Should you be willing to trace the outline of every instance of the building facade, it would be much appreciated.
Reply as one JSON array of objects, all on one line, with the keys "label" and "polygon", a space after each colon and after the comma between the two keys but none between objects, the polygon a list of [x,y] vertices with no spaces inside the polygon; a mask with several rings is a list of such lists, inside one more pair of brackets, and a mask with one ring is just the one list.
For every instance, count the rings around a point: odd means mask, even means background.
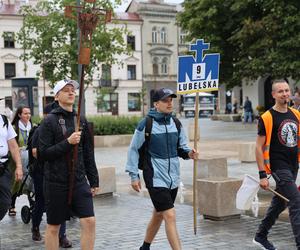
[{"label": "building facade", "polygon": [[[143,21],[141,36],[142,36],[143,85],[147,93],[146,98],[148,108],[152,106],[151,98],[155,89],[165,87],[170,88],[176,91],[177,81],[177,59],[179,52],[179,29],[176,23],[177,6],[172,4],[167,4],[162,1],[164,0],[157,0],[143,1],[133,0],[128,7],[126,11],[128,13],[137,13]],[[175,107],[176,111],[179,111],[178,99],[175,102]]]},{"label": "building facade", "polygon": [[[143,107],[141,99],[142,95],[142,56],[141,31],[142,21],[136,13],[117,13],[113,22],[107,25],[107,29],[126,27],[129,32],[129,36],[124,34],[123,38],[132,49],[131,55],[116,55],[117,60],[121,64],[107,65],[99,65],[100,70],[95,72],[92,84],[85,90],[85,109],[87,115],[111,114],[116,115],[141,115],[143,112]],[[47,100],[53,99],[53,91],[49,86],[48,82],[43,80],[42,76],[37,74],[42,71],[40,65],[33,64],[33,59],[23,62],[20,58],[23,52],[21,45],[16,42],[15,36],[20,30],[23,24],[23,16],[19,14],[20,7],[26,4],[35,5],[38,1],[3,0],[0,8],[0,98],[6,98],[0,102],[0,113],[7,113],[7,106],[12,110],[17,109],[13,104],[18,97],[18,91],[28,93],[28,89],[24,87],[17,89],[12,88],[12,80],[15,78],[25,78],[32,79],[36,78],[38,81],[37,87],[33,87],[34,105],[33,107],[34,115],[42,115],[43,99],[45,95]]]}]

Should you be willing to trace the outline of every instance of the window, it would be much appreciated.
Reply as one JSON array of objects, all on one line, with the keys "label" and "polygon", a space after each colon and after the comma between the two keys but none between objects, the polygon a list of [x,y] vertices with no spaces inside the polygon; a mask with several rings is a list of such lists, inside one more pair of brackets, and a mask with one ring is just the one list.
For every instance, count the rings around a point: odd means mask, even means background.
[{"label": "window", "polygon": [[130,47],[134,52],[135,50],[135,36],[127,36],[127,43],[128,47]]},{"label": "window", "polygon": [[158,35],[157,28],[155,27],[153,27],[152,32],[152,43],[157,43],[158,41]]},{"label": "window", "polygon": [[97,111],[100,112],[117,112],[118,104],[118,94],[116,93],[107,93],[109,94],[105,94],[100,97],[97,103]]},{"label": "window", "polygon": [[127,68],[127,74],[128,80],[136,80],[136,65],[128,65]]},{"label": "window", "polygon": [[183,45],[184,44],[186,43],[186,34],[184,33],[180,33],[179,40],[179,44]]},{"label": "window", "polygon": [[160,33],[161,43],[166,43],[166,29],[164,28],[162,28]]},{"label": "window", "polygon": [[161,73],[163,74],[167,74],[168,72],[168,60],[165,56],[162,61],[161,68]]},{"label": "window", "polygon": [[158,57],[154,57],[153,60],[153,65],[152,63],[153,69],[153,75],[158,75],[159,74],[158,69],[159,60]]},{"label": "window", "polygon": [[100,78],[100,83],[101,87],[110,87],[111,85],[111,66],[106,64],[102,64],[101,68],[102,72],[101,79]]},{"label": "window", "polygon": [[15,63],[5,63],[4,66],[5,70],[4,68],[5,74],[5,79],[9,79],[16,76],[16,68]]},{"label": "window", "polygon": [[14,35],[14,33],[12,32],[5,32],[3,33],[4,43],[4,48],[15,48]]},{"label": "window", "polygon": [[140,93],[128,93],[128,111],[141,111],[141,98]]}]

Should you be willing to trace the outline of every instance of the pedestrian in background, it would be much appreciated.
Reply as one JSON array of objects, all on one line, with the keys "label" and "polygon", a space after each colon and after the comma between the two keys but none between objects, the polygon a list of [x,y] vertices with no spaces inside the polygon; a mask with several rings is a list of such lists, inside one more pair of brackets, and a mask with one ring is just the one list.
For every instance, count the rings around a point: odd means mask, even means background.
[{"label": "pedestrian in background", "polygon": [[300,111],[300,96],[299,92],[295,92],[293,97],[291,98],[293,102],[293,106],[292,107],[297,110]]},{"label": "pedestrian in background", "polygon": [[288,108],[288,104],[290,96],[290,89],[288,83],[284,80],[275,80],[272,85],[272,95],[275,100],[275,105],[269,110],[263,114],[259,120],[258,127],[258,134],[256,142],[256,156],[260,180],[260,185],[263,189],[267,189],[270,185],[266,174],[271,174],[276,183],[276,190],[290,201],[287,203],[278,196],[274,196],[265,216],[260,225],[253,240],[254,243],[260,246],[264,249],[272,250],[276,249],[272,243],[267,238],[268,234],[281,212],[288,206],[290,220],[296,243],[297,249],[300,250],[300,193],[295,182],[297,177],[299,160],[300,156],[299,151],[300,143],[299,139],[300,133],[299,120],[300,122],[300,115],[298,111],[292,108]]},{"label": "pedestrian in background", "polygon": [[[17,135],[16,138],[20,151],[23,169],[24,178],[28,173],[28,153],[27,146],[29,134],[32,127],[31,120],[31,112],[29,107],[27,106],[22,105],[17,108],[16,112],[12,121],[12,125],[13,125]],[[18,194],[21,187],[21,182],[15,181],[13,178],[12,193],[12,199],[11,206],[9,210],[9,216],[15,216],[16,214],[15,205]],[[11,161],[10,166],[10,167],[13,173],[15,170],[16,166]]]},{"label": "pedestrian in background", "polygon": [[238,103],[236,99],[235,98],[233,105],[233,114],[237,114],[238,112]]},{"label": "pedestrian in background", "polygon": [[244,123],[248,123],[246,122],[252,123],[252,118],[253,112],[252,103],[249,99],[248,96],[245,97],[246,99],[244,103],[243,110],[244,108]]},{"label": "pedestrian in background", "polygon": [[128,172],[131,178],[131,186],[135,191],[140,192],[141,186],[138,169],[140,157],[139,152],[145,144],[145,131],[147,124],[147,119],[152,123],[149,142],[147,142],[147,148],[144,153],[145,160],[147,163],[143,170],[143,174],[144,180],[154,207],[152,217],[148,225],[143,244],[139,250],[149,250],[150,246],[156,235],[163,220],[165,223],[165,228],[167,237],[171,247],[174,250],[181,250],[181,245],[176,226],[176,216],[174,206],[180,180],[179,171],[179,161],[178,157],[185,159],[197,159],[198,153],[188,147],[185,134],[181,124],[177,125],[180,121],[172,117],[173,107],[173,99],[177,96],[169,89],[163,89],[155,90],[153,97],[154,107],[148,114],[149,118],[144,118],[137,126],[128,151],[128,158],[126,166],[126,172]]}]

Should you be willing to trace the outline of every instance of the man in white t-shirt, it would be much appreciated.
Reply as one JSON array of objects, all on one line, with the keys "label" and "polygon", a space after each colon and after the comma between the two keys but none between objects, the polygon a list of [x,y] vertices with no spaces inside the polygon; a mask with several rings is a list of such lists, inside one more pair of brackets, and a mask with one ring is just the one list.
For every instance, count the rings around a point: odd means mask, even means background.
[{"label": "man in white t-shirt", "polygon": [[16,133],[7,117],[3,115],[0,115],[0,221],[2,220],[6,213],[11,203],[11,190],[10,192],[11,184],[11,174],[7,167],[8,163],[8,151],[10,151],[12,157],[16,164],[15,177],[16,181],[21,181],[23,176],[21,160],[19,149],[18,145],[15,139]]}]

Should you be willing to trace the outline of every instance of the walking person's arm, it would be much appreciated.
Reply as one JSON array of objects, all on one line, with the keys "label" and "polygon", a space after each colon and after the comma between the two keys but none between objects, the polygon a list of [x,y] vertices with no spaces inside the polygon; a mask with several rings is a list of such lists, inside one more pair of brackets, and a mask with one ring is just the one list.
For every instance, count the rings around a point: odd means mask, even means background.
[{"label": "walking person's arm", "polygon": [[94,147],[93,138],[89,130],[87,120],[83,117],[85,125],[83,128],[82,135],[83,157],[86,174],[87,177],[90,185],[93,196],[95,195],[99,188],[99,177],[94,154]]},{"label": "walking person's arm", "polygon": [[267,189],[269,186],[269,182],[266,176],[264,165],[264,163],[263,150],[266,138],[267,137],[258,135],[256,141],[256,160],[259,172],[263,175],[265,174],[265,178],[260,178],[260,185],[263,189]]},{"label": "walking person's arm", "polygon": [[178,156],[184,159],[198,159],[198,156],[199,154],[195,149],[191,149],[188,145],[188,143],[186,135],[183,129],[183,127],[182,126],[179,132],[179,143],[177,151],[178,152]]},{"label": "walking person's arm", "polygon": [[138,170],[139,154],[139,149],[143,144],[145,141],[145,125],[142,121],[137,127],[134,134],[130,145],[128,151],[128,156],[125,171],[129,173],[129,175],[131,178],[131,185],[134,190],[138,192],[141,190],[141,184]]},{"label": "walking person's arm", "polygon": [[21,159],[19,148],[19,147],[15,139],[16,138],[14,138],[7,141],[8,143],[9,150],[11,153],[13,159],[16,165],[15,176],[15,180],[17,181],[21,181],[23,177],[23,173]]}]

